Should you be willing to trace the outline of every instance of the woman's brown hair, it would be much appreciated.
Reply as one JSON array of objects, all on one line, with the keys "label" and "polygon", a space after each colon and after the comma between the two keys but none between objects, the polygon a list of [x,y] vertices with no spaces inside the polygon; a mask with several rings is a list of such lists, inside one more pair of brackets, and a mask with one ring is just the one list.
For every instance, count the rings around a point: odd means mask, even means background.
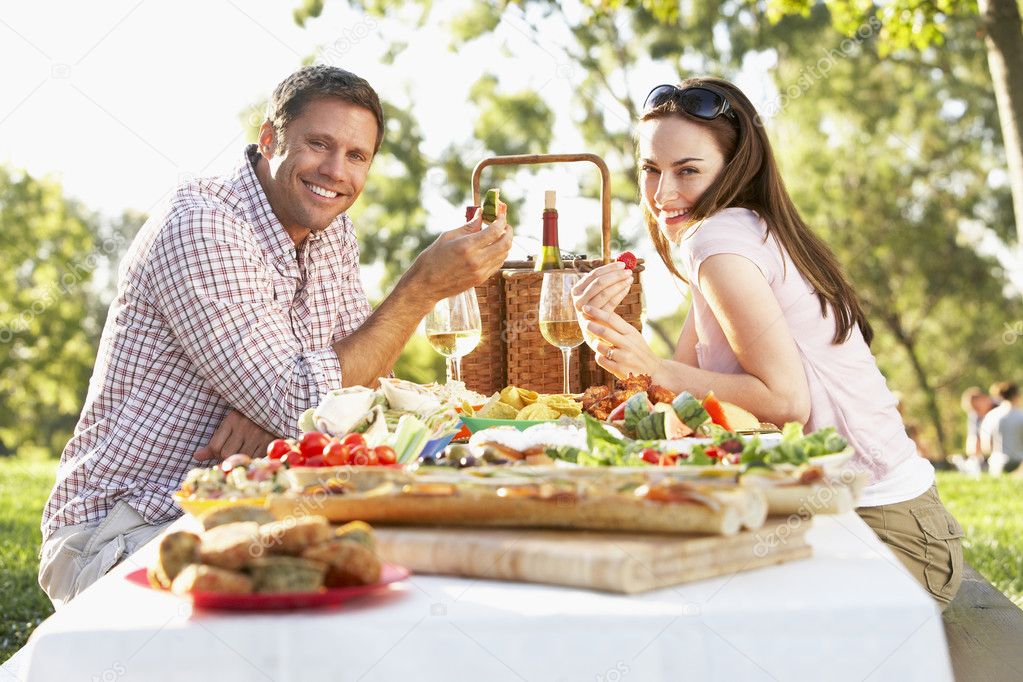
[{"label": "woman's brown hair", "polygon": [[[830,248],[803,221],[784,186],[767,135],[751,102],[736,86],[720,78],[695,77],[684,80],[677,88],[703,86],[718,92],[729,102],[731,113],[707,120],[692,116],[681,107],[677,98],[669,98],[644,112],[639,120],[644,121],[678,116],[708,129],[714,137],[725,159],[725,165],[720,174],[689,210],[690,227],[726,208],[739,207],[755,211],[765,222],[768,230],[787,253],[799,271],[813,287],[820,303],[822,316],[826,316],[829,305],[835,317],[834,343],[841,343],[849,337],[854,325],[858,325],[867,344],[871,344],[873,332],[855,292]],[[648,209],[644,208],[645,220],[656,250],[672,274],[688,283],[672,261],[669,243]]]}]

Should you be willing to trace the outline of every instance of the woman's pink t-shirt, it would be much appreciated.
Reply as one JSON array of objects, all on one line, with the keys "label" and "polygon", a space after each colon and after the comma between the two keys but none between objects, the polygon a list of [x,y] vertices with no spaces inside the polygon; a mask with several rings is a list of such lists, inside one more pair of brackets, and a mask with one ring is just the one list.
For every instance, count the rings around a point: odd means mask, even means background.
[{"label": "woman's pink t-shirt", "polygon": [[755,263],[772,288],[801,357],[810,393],[811,410],[806,432],[832,426],[850,442],[856,453],[852,464],[867,472],[868,482],[860,506],[875,506],[908,500],[923,494],[934,482],[933,466],[918,454],[914,443],[908,436],[897,408],[897,403],[858,327],[854,327],[849,339],[838,345],[832,343],[835,328],[830,309],[822,316],[819,301],[812,288],[755,212],[741,208],[728,208],[717,213],[690,230],[682,239],[681,248],[692,291],[692,309],[698,340],[696,352],[700,369],[723,373],[744,373],[699,287],[699,267],[709,257],[718,254],[737,254]]}]

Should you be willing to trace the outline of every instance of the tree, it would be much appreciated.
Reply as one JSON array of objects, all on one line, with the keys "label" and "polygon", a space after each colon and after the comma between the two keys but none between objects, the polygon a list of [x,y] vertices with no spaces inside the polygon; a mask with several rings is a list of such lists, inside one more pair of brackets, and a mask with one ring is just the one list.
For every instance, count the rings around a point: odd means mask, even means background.
[{"label": "tree", "polygon": [[0,251],[5,266],[0,276],[0,342],[5,350],[0,355],[0,445],[6,453],[35,451],[53,455],[61,452],[77,420],[88,385],[106,309],[97,303],[96,284],[107,280],[127,242],[125,221],[106,225],[76,202],[65,198],[58,183],[0,167]]},{"label": "tree", "polygon": [[[964,2],[953,0],[898,0],[882,4],[857,0],[821,0],[829,9],[836,28],[848,36],[854,36],[864,26],[876,21],[879,28],[878,49],[882,56],[909,48],[922,51],[943,45],[956,18],[969,16],[977,19],[976,36],[984,36],[991,82],[997,99],[1004,148],[1014,207],[1017,245],[1023,254],[1023,87],[1023,25],[1017,0],[981,0]],[[768,17],[775,21],[786,15],[798,14],[808,16],[812,8],[819,3],[815,0],[768,0]]]}]

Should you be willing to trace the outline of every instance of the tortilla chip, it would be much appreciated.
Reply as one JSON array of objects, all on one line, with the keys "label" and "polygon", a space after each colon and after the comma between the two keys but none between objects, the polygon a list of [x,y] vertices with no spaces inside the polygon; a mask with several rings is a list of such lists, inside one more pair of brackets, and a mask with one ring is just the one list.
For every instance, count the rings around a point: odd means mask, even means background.
[{"label": "tortilla chip", "polygon": [[530,405],[536,403],[540,396],[541,395],[536,392],[520,388],[518,390],[519,396],[526,405]]},{"label": "tortilla chip", "polygon": [[523,390],[515,386],[506,386],[500,393],[500,401],[515,408],[516,410],[520,410],[533,401],[527,401],[523,394]]},{"label": "tortilla chip", "polygon": [[540,421],[557,419],[560,415],[557,411],[545,404],[538,402],[527,406],[518,412],[516,419],[521,420]]},{"label": "tortilla chip", "polygon": [[490,419],[515,419],[518,410],[510,405],[500,401],[500,394],[495,394],[475,415],[476,417]]},{"label": "tortilla chip", "polygon": [[500,391],[500,402],[513,407],[517,410],[522,409],[525,405],[525,404],[518,395],[518,388],[513,386],[508,386]]},{"label": "tortilla chip", "polygon": [[556,411],[561,415],[573,417],[577,417],[581,415],[582,409],[580,404],[574,400],[564,395],[545,395],[540,397],[537,403],[545,405]]}]

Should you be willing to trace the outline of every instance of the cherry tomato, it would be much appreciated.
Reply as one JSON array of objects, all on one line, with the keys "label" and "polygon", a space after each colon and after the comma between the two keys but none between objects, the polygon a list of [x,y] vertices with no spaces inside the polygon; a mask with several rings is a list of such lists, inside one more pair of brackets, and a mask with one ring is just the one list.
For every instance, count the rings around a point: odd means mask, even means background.
[{"label": "cherry tomato", "polygon": [[677,463],[678,455],[674,453],[665,453],[661,455],[659,463],[662,466],[673,466]]},{"label": "cherry tomato", "polygon": [[394,449],[389,446],[383,445],[376,447],[374,450],[380,465],[394,465],[397,461],[397,457]]},{"label": "cherry tomato", "polygon": [[334,441],[327,445],[324,451],[323,456],[328,466],[340,466],[350,463],[349,447],[338,441]]},{"label": "cherry tomato", "polygon": [[318,432],[308,432],[303,434],[299,442],[299,449],[301,453],[306,459],[317,455],[322,455],[324,449],[331,439],[328,435]]},{"label": "cherry tomato", "polygon": [[323,455],[316,455],[305,460],[304,466],[311,467],[322,467],[328,465]]},{"label": "cherry tomato", "polygon": [[709,446],[705,449],[704,453],[708,458],[720,460],[728,455],[726,451],[716,446]]},{"label": "cherry tomato", "polygon": [[281,456],[283,457],[279,461],[290,467],[297,466],[304,466],[307,458],[298,450],[293,450]]},{"label": "cherry tomato", "polygon": [[267,447],[266,456],[272,460],[280,460],[282,457],[293,449],[292,444],[283,439],[278,439],[271,442]]},{"label": "cherry tomato", "polygon": [[350,463],[354,465],[364,466],[370,464],[370,450],[364,445],[356,445],[349,448],[350,455],[351,459]]},{"label": "cherry tomato", "polygon": [[642,459],[647,462],[653,464],[659,464],[660,462],[661,453],[657,450],[652,448],[648,448],[643,450],[641,454]]},{"label": "cherry tomato", "polygon": [[362,446],[366,446],[366,442],[364,436],[359,433],[352,433],[345,436],[341,441],[345,445],[349,446],[351,448],[357,445]]}]

